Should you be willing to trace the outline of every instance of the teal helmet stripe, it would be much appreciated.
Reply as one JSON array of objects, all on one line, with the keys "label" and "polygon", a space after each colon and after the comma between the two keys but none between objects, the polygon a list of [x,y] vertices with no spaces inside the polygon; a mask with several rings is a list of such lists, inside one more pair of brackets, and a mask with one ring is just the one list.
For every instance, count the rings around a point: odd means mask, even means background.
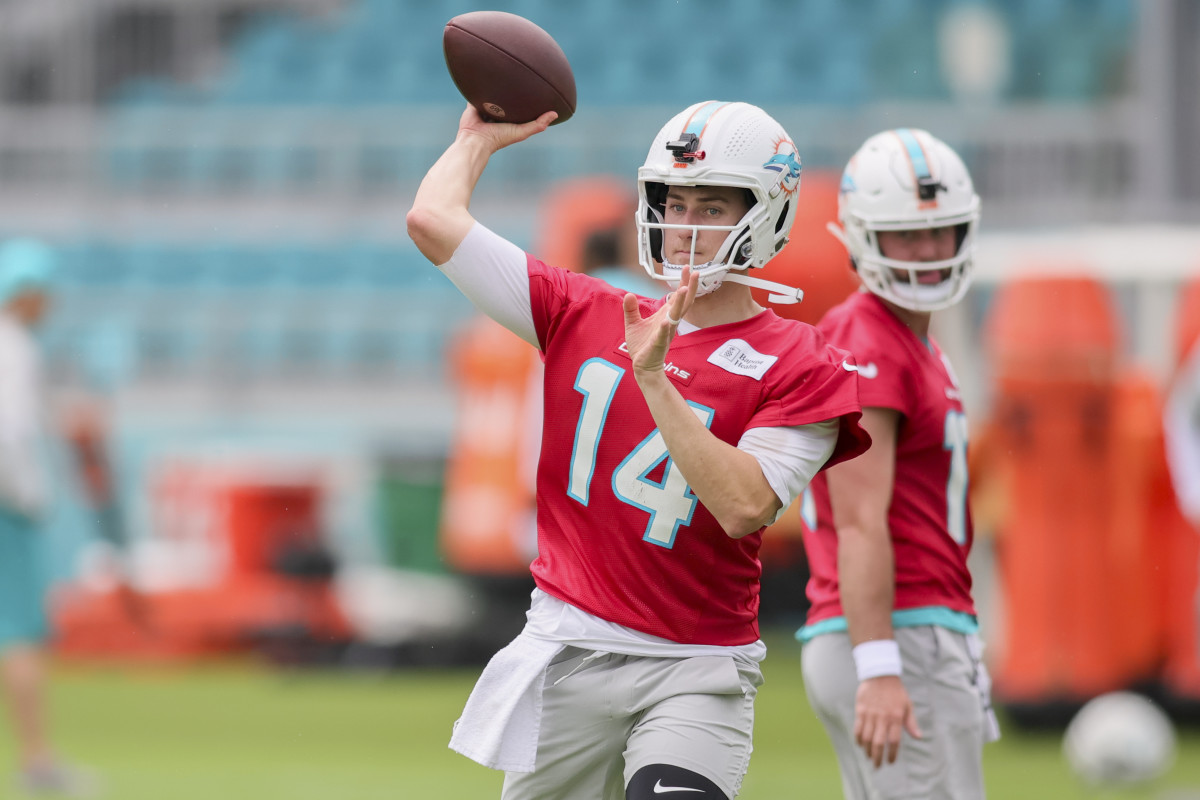
[{"label": "teal helmet stripe", "polygon": [[693,114],[686,127],[683,133],[691,133],[699,137],[701,133],[711,118],[718,109],[729,104],[722,101],[710,101],[702,106]]},{"label": "teal helmet stripe", "polygon": [[906,149],[918,183],[924,179],[928,180],[933,178],[923,149],[912,131],[906,128],[896,129],[895,133]]}]

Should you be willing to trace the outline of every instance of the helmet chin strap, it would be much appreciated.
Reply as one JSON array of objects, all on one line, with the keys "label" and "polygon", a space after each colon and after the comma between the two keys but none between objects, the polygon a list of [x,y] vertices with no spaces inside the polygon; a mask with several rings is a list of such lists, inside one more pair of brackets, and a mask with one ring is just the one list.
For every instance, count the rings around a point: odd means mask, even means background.
[{"label": "helmet chin strap", "polygon": [[804,294],[803,290],[774,282],[739,274],[728,274],[724,277],[724,281],[737,283],[766,290],[772,293],[767,297],[769,301],[776,304],[794,304],[803,300]]}]

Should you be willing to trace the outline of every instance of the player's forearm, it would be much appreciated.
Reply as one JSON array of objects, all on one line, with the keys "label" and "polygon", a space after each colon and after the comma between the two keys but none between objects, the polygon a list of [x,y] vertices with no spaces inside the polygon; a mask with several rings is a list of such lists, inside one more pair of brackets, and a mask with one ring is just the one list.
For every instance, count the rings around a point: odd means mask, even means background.
[{"label": "player's forearm", "polygon": [[751,455],[719,439],[709,430],[670,382],[664,373],[638,374],[637,381],[671,456],[695,494],[731,538],[739,538],[758,530],[773,520],[780,507],[780,501],[766,480],[756,459]]},{"label": "player's forearm", "polygon": [[413,205],[406,217],[408,233],[421,252],[434,264],[443,264],[449,259],[475,223],[469,211],[471,197],[493,151],[487,141],[469,133],[460,132],[455,141],[431,167],[418,188]]},{"label": "player's forearm", "polygon": [[838,580],[842,606],[853,646],[866,642],[893,638],[891,615],[894,603],[894,565],[891,544],[885,529],[870,531],[863,527],[840,526],[838,530]]}]

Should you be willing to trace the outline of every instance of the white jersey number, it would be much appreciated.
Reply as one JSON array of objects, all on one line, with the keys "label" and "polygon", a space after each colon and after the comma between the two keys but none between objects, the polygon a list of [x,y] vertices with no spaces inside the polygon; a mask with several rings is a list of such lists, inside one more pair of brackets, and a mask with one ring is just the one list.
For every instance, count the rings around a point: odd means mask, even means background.
[{"label": "white jersey number", "polygon": [[950,467],[946,490],[947,504],[947,529],[952,539],[959,545],[965,545],[967,540],[966,520],[967,516],[968,466],[967,454],[968,434],[967,419],[963,413],[956,411],[949,411],[945,417],[943,449],[950,451]]},{"label": "white jersey number", "polygon": [[618,384],[626,371],[602,359],[593,358],[584,362],[577,375],[574,388],[584,396],[576,431],[572,454],[567,495],[587,507],[600,435],[606,422],[608,412]]},{"label": "white jersey number", "polygon": [[818,526],[818,515],[815,496],[811,484],[803,491],[801,497],[800,512],[801,520],[808,530],[812,531],[816,531]]},{"label": "white jersey number", "polygon": [[[630,452],[612,474],[612,489],[617,499],[648,512],[649,520],[643,537],[645,541],[668,548],[672,548],[679,527],[690,523],[698,501],[681,472],[670,457],[661,433],[656,429]],[[595,469],[596,456],[613,396],[626,371],[600,358],[592,358],[582,364],[573,387],[584,396],[576,431],[570,466],[568,496],[586,506]],[[714,413],[713,409],[688,402],[693,411],[706,427],[711,426]],[[661,481],[648,477],[661,465],[663,469]]]},{"label": "white jersey number", "polygon": [[[960,545],[965,545],[967,538],[966,523],[968,484],[968,464],[967,455],[968,433],[966,416],[960,412],[952,411],[947,413],[944,424],[944,436],[943,449],[950,452],[950,467],[946,491],[947,513],[947,529],[952,539]],[[817,510],[813,490],[809,487],[803,492],[800,509],[801,519],[809,530],[816,531],[818,526]]]}]

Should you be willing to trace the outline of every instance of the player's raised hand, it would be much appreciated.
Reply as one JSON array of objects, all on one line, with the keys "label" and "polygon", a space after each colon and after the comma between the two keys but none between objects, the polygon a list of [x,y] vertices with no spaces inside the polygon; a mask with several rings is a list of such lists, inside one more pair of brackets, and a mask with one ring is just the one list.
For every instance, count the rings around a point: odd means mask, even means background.
[{"label": "player's raised hand", "polygon": [[485,120],[474,106],[468,103],[460,119],[458,133],[459,137],[466,135],[480,137],[490,145],[493,152],[526,139],[545,130],[559,115],[554,111],[546,112],[534,120],[523,124],[496,122]]},{"label": "player's raised hand", "polygon": [[857,689],[855,715],[855,738],[875,767],[879,768],[884,762],[893,764],[898,756],[903,730],[918,739],[923,737],[916,721],[914,709],[906,689],[898,676],[882,676],[862,681]]},{"label": "player's raised hand", "polygon": [[679,285],[667,298],[665,303],[650,316],[643,317],[639,309],[637,296],[631,293],[624,295],[623,302],[626,342],[635,371],[660,372],[664,369],[667,350],[681,320],[694,302],[698,288],[698,275],[692,274],[689,267],[684,267]]}]

